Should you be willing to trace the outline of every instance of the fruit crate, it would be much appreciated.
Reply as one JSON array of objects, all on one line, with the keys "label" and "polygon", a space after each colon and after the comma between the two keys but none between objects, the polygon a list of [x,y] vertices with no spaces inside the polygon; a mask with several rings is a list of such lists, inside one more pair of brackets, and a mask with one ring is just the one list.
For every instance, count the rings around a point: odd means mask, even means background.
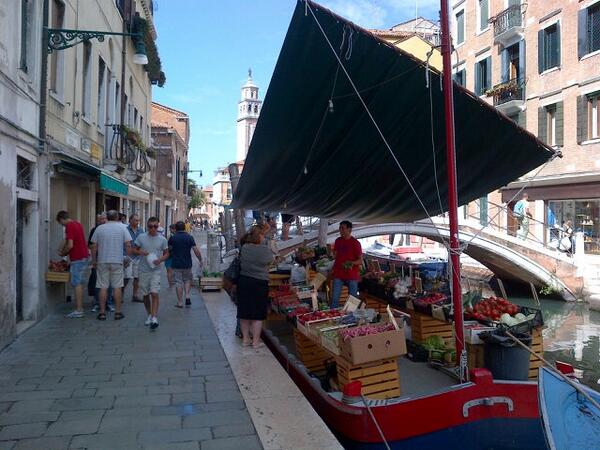
[{"label": "fruit crate", "polygon": [[364,304],[365,304],[365,308],[370,309],[374,309],[376,312],[383,313],[386,311],[387,303],[386,301],[370,294],[366,293],[365,294],[361,293],[360,297]]},{"label": "fruit crate", "polygon": [[298,358],[310,372],[317,372],[325,370],[325,363],[331,356],[317,343],[311,339],[305,336],[297,330],[294,330],[294,341],[296,350],[296,354]]},{"label": "fruit crate", "polygon": [[453,324],[448,323],[434,318],[430,316],[419,313],[415,311],[410,311],[411,320],[412,340],[418,343],[423,343],[428,337],[437,335],[446,340],[453,338]]},{"label": "fruit crate", "polygon": [[[533,329],[531,333],[532,337],[531,350],[540,355],[543,356],[543,345],[542,326],[537,328]],[[533,355],[530,354],[529,379],[532,380],[537,380],[538,376],[538,369],[543,365],[542,361]]]},{"label": "fruit crate", "polygon": [[68,283],[70,280],[70,273],[68,272],[63,272],[47,271],[46,274],[45,278],[47,282],[58,283]]},{"label": "fruit crate", "polygon": [[220,291],[223,286],[223,281],[221,277],[200,277],[200,287],[203,292],[210,291]]},{"label": "fruit crate", "polygon": [[341,390],[347,384],[353,381],[360,380],[362,384],[362,393],[365,397],[375,399],[386,399],[400,396],[400,380],[397,359],[393,358],[358,365],[354,365],[345,359],[340,357],[336,357],[337,375],[339,386]]}]

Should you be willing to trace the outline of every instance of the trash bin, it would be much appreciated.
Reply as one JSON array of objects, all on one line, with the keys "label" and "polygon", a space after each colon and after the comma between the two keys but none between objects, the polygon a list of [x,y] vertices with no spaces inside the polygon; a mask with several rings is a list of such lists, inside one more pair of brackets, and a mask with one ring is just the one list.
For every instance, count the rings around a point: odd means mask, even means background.
[{"label": "trash bin", "polygon": [[[484,341],[484,367],[488,369],[492,374],[494,379],[528,381],[530,358],[529,352],[517,344],[510,337],[493,332],[488,332],[480,334],[480,338]],[[530,335],[524,334],[515,334],[514,336],[525,345],[530,346],[532,339]]]}]

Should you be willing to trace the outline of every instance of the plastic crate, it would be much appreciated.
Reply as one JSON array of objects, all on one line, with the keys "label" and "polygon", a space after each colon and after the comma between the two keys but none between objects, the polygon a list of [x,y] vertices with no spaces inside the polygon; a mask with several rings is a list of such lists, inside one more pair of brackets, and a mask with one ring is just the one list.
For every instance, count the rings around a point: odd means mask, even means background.
[{"label": "plastic crate", "polygon": [[499,324],[498,328],[502,331],[508,331],[513,334],[523,334],[530,333],[531,331],[544,325],[543,316],[541,310],[533,308],[521,306],[519,312],[527,316],[535,313],[535,317],[533,319],[508,327],[503,324]]}]

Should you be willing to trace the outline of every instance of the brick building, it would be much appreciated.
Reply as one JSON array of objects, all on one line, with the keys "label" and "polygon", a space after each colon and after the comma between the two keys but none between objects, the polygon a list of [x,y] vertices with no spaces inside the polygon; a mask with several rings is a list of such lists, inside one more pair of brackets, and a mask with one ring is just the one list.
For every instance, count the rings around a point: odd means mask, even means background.
[{"label": "brick building", "polygon": [[[585,233],[585,253],[598,253],[600,232],[600,0],[551,0],[524,2],[517,0],[454,0],[452,4],[453,40],[456,50],[453,55],[453,73],[456,81],[494,105],[502,112],[549,144],[561,150],[563,158],[552,161],[533,179],[531,174],[488,196],[492,203],[510,202],[519,189],[525,186],[534,207],[534,218],[547,224],[551,210],[559,224],[567,220],[573,221],[575,230]],[[465,215],[477,215],[486,223],[494,207],[485,198],[466,208]],[[500,219],[501,225],[511,229],[511,216],[505,213]],[[548,239],[540,225],[537,229],[541,239]]]},{"label": "brick building", "polygon": [[153,147],[156,152],[156,167],[153,214],[159,218],[161,224],[166,228],[173,222],[187,219],[187,182],[189,138],[190,134],[189,123],[189,116],[184,112],[153,102],[152,107],[151,133],[153,141]]}]

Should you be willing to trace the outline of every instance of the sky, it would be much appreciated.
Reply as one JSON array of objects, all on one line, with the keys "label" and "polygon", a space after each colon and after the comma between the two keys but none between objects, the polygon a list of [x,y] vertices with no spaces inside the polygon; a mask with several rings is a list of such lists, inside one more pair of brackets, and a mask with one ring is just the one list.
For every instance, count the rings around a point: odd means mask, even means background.
[{"label": "sky", "polygon": [[[190,118],[190,145],[188,159],[191,170],[203,170],[202,178],[197,172],[189,175],[201,185],[212,184],[215,169],[235,161],[237,103],[240,99],[240,89],[247,79],[247,72],[251,67],[254,81],[259,87],[260,99],[264,97],[297,0],[153,0],[156,6],[154,19],[158,35],[157,44],[162,64],[167,80],[163,88],[153,87],[153,100],[170,107],[186,112]],[[437,19],[440,0],[320,0],[322,5],[366,28],[386,28],[415,17],[415,11],[420,16]]]}]

